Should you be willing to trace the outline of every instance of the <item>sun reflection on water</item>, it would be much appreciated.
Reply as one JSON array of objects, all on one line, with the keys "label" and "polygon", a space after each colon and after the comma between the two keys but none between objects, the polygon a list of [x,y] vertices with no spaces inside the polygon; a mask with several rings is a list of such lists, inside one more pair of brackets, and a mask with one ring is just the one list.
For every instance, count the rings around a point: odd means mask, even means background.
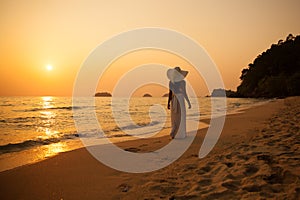
[{"label": "sun reflection on water", "polygon": [[42,119],[40,124],[37,128],[38,133],[39,132],[43,132],[45,133],[47,137],[57,137],[59,132],[53,129],[52,127],[55,125],[56,121],[56,114],[54,111],[50,110],[47,110],[54,107],[53,102],[53,97],[49,96],[45,96],[47,97],[41,97],[42,101],[42,108],[46,110],[44,110],[40,111],[41,119]]},{"label": "sun reflection on water", "polygon": [[43,104],[43,108],[45,108],[45,109],[53,107],[52,103],[53,99],[53,97],[49,96],[45,96],[47,97],[41,97],[43,101],[42,104]]},{"label": "sun reflection on water", "polygon": [[54,143],[46,146],[44,147],[45,149],[46,150],[42,151],[44,155],[43,156],[44,158],[53,156],[58,154],[62,152],[64,152],[68,150],[68,148],[66,144],[61,142],[57,142],[59,143]]},{"label": "sun reflection on water", "polygon": [[57,137],[59,133],[59,131],[56,131],[49,128],[45,128],[44,131],[45,132],[47,136],[52,136],[50,137],[56,136]]}]

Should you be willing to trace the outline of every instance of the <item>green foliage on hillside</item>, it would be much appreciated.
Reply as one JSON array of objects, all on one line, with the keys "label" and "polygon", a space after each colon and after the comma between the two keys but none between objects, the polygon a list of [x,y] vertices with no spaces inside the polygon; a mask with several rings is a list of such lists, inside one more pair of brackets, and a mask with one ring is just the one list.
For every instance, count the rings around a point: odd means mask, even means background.
[{"label": "green foliage on hillside", "polygon": [[274,97],[278,97],[295,96],[300,95],[300,36],[295,37],[291,34],[289,34],[285,41],[279,40],[277,44],[273,44],[270,49],[260,55],[255,59],[253,63],[249,64],[248,68],[243,69],[240,78],[242,81],[239,87],[238,85],[237,91],[238,95],[244,97],[264,97],[269,98]]}]

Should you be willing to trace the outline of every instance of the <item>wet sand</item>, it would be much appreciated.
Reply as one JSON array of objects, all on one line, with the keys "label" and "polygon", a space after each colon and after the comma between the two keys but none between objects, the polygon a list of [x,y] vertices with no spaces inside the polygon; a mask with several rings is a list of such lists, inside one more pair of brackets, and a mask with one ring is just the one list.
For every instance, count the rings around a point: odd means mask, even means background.
[{"label": "wet sand", "polygon": [[[0,173],[1,188],[0,199],[242,199],[300,199],[300,97],[291,97],[291,98],[275,100],[261,106],[251,108],[242,113],[227,116],[224,128],[215,148],[203,159],[198,159],[198,153],[207,129],[198,130],[196,138],[190,147],[177,161],[162,169],[153,172],[138,174],[121,172],[110,168],[100,163],[89,154],[85,148],[63,153],[43,161],[34,164],[23,166]],[[119,143],[117,145],[128,151],[137,152],[149,152],[164,146],[169,142],[169,136],[160,138],[144,139]]]}]

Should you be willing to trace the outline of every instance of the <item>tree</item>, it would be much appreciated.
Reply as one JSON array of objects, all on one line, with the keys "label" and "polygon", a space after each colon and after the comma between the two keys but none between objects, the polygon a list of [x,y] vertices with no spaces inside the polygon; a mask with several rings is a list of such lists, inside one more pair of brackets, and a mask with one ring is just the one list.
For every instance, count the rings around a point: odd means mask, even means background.
[{"label": "tree", "polygon": [[272,47],[259,55],[257,57],[253,62],[248,65],[248,67],[242,70],[240,78],[242,82],[237,88],[237,92],[240,96],[247,97],[282,97],[296,95],[300,95],[300,36],[295,37],[291,34],[288,34],[285,41],[279,40],[277,44],[270,45]]}]

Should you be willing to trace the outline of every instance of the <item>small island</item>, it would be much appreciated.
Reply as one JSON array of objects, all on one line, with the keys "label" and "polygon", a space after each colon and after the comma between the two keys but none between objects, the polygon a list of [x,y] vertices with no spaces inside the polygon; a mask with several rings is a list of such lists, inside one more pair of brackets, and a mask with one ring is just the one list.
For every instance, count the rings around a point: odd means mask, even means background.
[{"label": "small island", "polygon": [[147,93],[142,96],[144,97],[151,97],[153,96]]},{"label": "small island", "polygon": [[[232,97],[230,98],[238,97],[238,95],[235,91],[222,89],[223,88],[218,88],[220,89],[214,89],[211,95],[211,97]],[[208,94],[206,97],[210,97]]]},{"label": "small island", "polygon": [[95,97],[111,97],[112,95],[110,93],[106,92],[99,92],[95,94]]}]

